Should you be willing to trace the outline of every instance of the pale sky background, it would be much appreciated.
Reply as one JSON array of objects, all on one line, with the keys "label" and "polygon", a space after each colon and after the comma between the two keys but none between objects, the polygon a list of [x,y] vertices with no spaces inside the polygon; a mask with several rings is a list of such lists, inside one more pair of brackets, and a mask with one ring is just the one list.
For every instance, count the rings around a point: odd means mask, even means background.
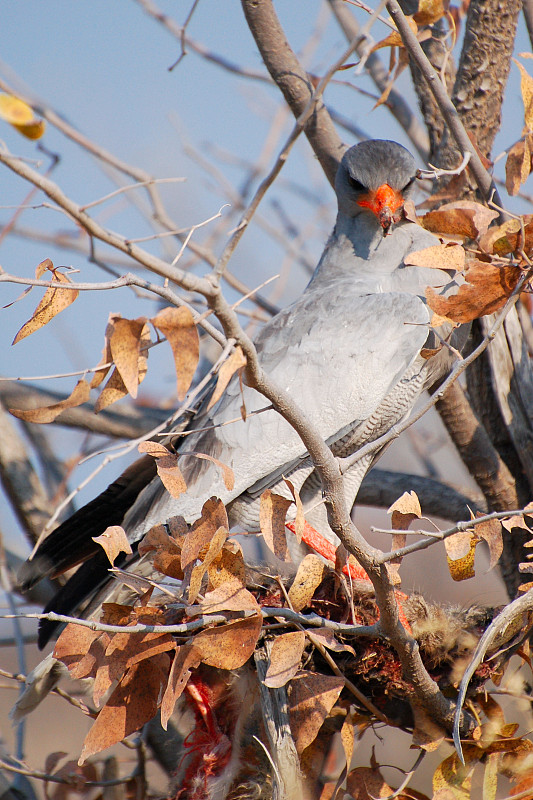
[{"label": "pale sky background", "polygon": [[[188,142],[214,164],[233,188],[240,189],[247,174],[240,166],[228,162],[224,154],[251,164],[259,157],[281,101],[276,87],[232,75],[192,52],[171,72],[167,70],[180,53],[177,41],[133,0],[16,0],[3,8],[0,74],[17,87],[42,100],[103,148],[159,177],[186,177],[187,181],[160,189],[178,226],[184,228],[214,215],[227,200],[213,179],[184,152]],[[11,348],[10,342],[23,322],[29,318],[41,295],[38,290],[1,312],[0,375],[31,376],[70,372],[99,362],[105,325],[110,310],[126,316],[153,315],[157,306],[135,299],[129,289],[116,292],[85,294],[48,326]],[[259,212],[278,228],[284,222],[305,234],[302,250],[314,265],[333,224],[335,209],[333,194],[302,135],[278,181],[261,205]],[[298,53],[305,47],[304,66],[320,76],[346,47],[345,38],[321,0],[279,0],[275,5],[291,45]],[[247,69],[265,71],[237,0],[200,0],[187,34],[201,45]],[[95,160],[49,125],[41,143],[62,158],[52,177],[65,192],[81,203],[94,201],[117,187]],[[343,85],[329,85],[325,100],[370,136],[396,139],[409,147],[410,143],[385,107],[372,110],[375,101],[358,90],[376,93],[369,79],[353,70],[338,74]],[[38,262],[50,257],[56,265],[70,265],[80,270],[79,280],[104,280],[108,278],[82,256],[10,235],[0,243],[0,264],[7,272],[31,276]],[[283,250],[254,224],[244,235],[229,268],[251,287],[282,269]],[[90,211],[106,225],[132,238],[152,233],[145,219],[123,197]],[[494,151],[495,155],[520,137],[523,122],[518,69],[513,65],[504,113],[504,124]],[[174,379],[168,351],[158,348],[150,353],[149,374],[139,396],[172,398]],[[56,210],[26,209],[17,224],[47,233],[72,232],[75,226]],[[2,166],[0,223],[7,223],[30,187]],[[11,152],[49,164],[36,147],[0,119],[0,138]],[[270,285],[263,292],[283,304],[299,293],[307,279],[305,271],[296,265],[282,286]],[[4,500],[0,499],[0,525],[7,539],[24,551],[26,547]],[[192,2],[161,2],[159,7],[179,24],[184,22]],[[86,501],[95,495],[124,465],[117,461],[80,496]],[[71,453],[77,440],[72,433],[57,427],[53,437],[60,454]],[[293,123],[289,113],[275,135],[273,148],[265,162],[267,171]],[[40,383],[57,391],[71,392],[75,377]],[[1,285],[0,306],[19,296],[21,286]],[[413,98],[407,70],[397,84],[407,98]],[[372,32],[376,40],[386,37],[389,29],[377,22]],[[166,254],[159,241],[142,245],[153,253]],[[89,471],[89,466],[78,469],[70,485],[74,485]],[[518,40],[517,53],[529,47],[524,30]],[[322,36],[309,49],[306,44],[317,28]],[[196,233],[197,241],[206,240],[210,227]],[[348,145],[355,141],[348,132],[339,131]],[[509,208],[530,210],[515,199]],[[229,233],[238,217],[230,218],[225,228]],[[286,187],[289,181],[299,186],[299,193]],[[317,214],[317,202],[326,204],[322,214]],[[365,13],[354,10],[363,25]],[[214,246],[219,254],[225,237]],[[503,160],[496,169],[503,176]],[[380,54],[387,63],[388,50]]]}]

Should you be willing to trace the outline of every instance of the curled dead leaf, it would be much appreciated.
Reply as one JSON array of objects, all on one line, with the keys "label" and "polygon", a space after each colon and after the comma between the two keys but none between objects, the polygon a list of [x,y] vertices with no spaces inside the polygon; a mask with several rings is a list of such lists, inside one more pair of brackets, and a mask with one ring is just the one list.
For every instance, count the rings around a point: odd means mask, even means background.
[{"label": "curled dead leaf", "polygon": [[279,688],[283,686],[296,675],[299,668],[301,659],[306,643],[306,637],[304,631],[295,631],[276,636],[272,644],[270,655],[270,662],[263,683],[270,688]]},{"label": "curled dead leaf", "polygon": [[110,526],[99,536],[92,537],[93,541],[101,546],[105,552],[112,566],[119,553],[132,554],[132,549],[127,537],[126,533],[120,525]]},{"label": "curled dead leaf", "polygon": [[163,665],[166,664],[168,669],[169,659],[165,653],[157,657],[142,661],[130,668],[112,693],[106,704],[102,709],[85,739],[78,764],[82,765],[89,757],[121,741],[130,734],[138,730],[155,716],[157,709],[159,692],[163,681],[166,677]]},{"label": "curled dead leaf", "polygon": [[199,666],[201,662],[201,657],[198,651],[193,646],[187,645],[183,645],[177,648],[173,661],[168,680],[163,696],[161,706],[161,724],[164,730],[167,730],[168,722],[173,712],[176,702],[183,692],[191,674],[192,670]]},{"label": "curled dead leaf", "polygon": [[204,629],[193,638],[190,643],[199,651],[203,663],[218,668],[228,670],[237,669],[245,664],[253,653],[262,628],[262,615],[254,615],[248,618],[213,628]]},{"label": "curled dead leaf", "polygon": [[344,685],[344,680],[336,676],[330,676],[304,671],[291,680],[289,692],[290,723],[297,752],[301,754],[315,739],[323,723],[337,700]]},{"label": "curled dead leaf", "polygon": [[177,378],[177,394],[180,401],[184,399],[191,385],[199,360],[199,334],[192,313],[187,307],[168,307],[161,310],[150,322],[165,336],[171,347],[174,359]]},{"label": "curled dead leaf", "polygon": [[112,358],[128,392],[135,399],[140,381],[139,375],[140,371],[141,339],[147,334],[146,318],[142,317],[134,320],[120,318],[115,320],[112,334],[110,338],[110,347]]},{"label": "curled dead leaf", "polygon": [[208,405],[207,410],[211,409],[221,397],[233,375],[240,370],[244,369],[247,362],[241,347],[237,346],[227,359],[224,362],[220,368],[218,374],[217,384]]},{"label": "curled dead leaf", "polygon": [[23,101],[16,97],[5,93],[0,93],[0,117],[6,121],[27,138],[31,140],[36,140],[42,137],[46,128],[46,123],[36,117],[31,107]]},{"label": "curled dead leaf", "polygon": [[505,165],[506,179],[506,188],[509,195],[514,196],[519,192],[521,185],[525,183],[531,172],[532,168],[532,153],[531,149],[533,142],[533,136],[530,134],[517,142],[509,149]]},{"label": "curled dead leaf", "polygon": [[273,493],[270,489],[266,489],[262,494],[260,498],[260,528],[265,542],[271,551],[278,558],[283,561],[291,561],[287,543],[285,528],[285,520],[288,509],[291,505],[291,501],[277,494]]},{"label": "curled dead leaf", "polygon": [[502,307],[512,293],[522,274],[520,269],[514,266],[498,267],[486,262],[474,259],[468,263],[468,269],[465,275],[466,281],[455,294],[449,297],[444,297],[436,293],[432,287],[426,287],[426,297],[429,307],[438,314],[449,318],[459,323],[464,323],[485,315],[493,313]]},{"label": "curled dead leaf", "polygon": [[419,219],[422,226],[433,233],[464,237],[474,239],[478,236],[486,233],[491,222],[498,217],[499,213],[473,201],[457,201],[440,206],[438,210],[429,212]]},{"label": "curled dead leaf", "polygon": [[[75,301],[79,294],[77,290],[48,287],[32,316],[19,330],[12,342],[13,346],[24,338],[48,324],[55,316],[67,308]],[[73,284],[68,277],[53,265],[51,259],[46,259],[36,267],[36,278],[40,279],[46,270],[52,273],[50,280],[67,285]]]},{"label": "curled dead leaf", "polygon": [[14,416],[25,421],[40,424],[50,423],[54,420],[65,410],[70,408],[74,408],[88,401],[90,397],[90,388],[88,383],[84,380],[79,380],[69,397],[61,401],[52,405],[33,409],[16,409],[10,408],[10,413]]},{"label": "curled dead leaf", "polygon": [[296,575],[292,583],[288,593],[288,597],[295,611],[299,611],[308,606],[317,588],[322,581],[326,567],[322,559],[318,556],[312,553],[306,555],[299,564]]},{"label": "curled dead leaf", "polygon": [[456,533],[444,539],[447,556],[447,561],[450,574],[453,580],[458,581],[466,580],[475,576],[474,562],[475,560],[475,549],[479,539],[472,530]]}]

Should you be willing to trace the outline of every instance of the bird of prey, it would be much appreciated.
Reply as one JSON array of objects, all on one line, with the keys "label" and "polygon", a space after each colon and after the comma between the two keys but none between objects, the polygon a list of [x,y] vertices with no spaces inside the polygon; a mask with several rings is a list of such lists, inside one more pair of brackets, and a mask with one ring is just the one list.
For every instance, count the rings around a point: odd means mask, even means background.
[{"label": "bird of prey", "polygon": [[[431,313],[424,300],[427,285],[441,291],[451,281],[447,272],[404,264],[408,254],[439,243],[438,239],[418,225],[405,219],[404,204],[415,184],[416,164],[408,150],[393,141],[366,140],[345,151],[334,183],[339,208],[335,226],[308,286],[297,300],[268,321],[254,340],[262,368],[301,408],[337,456],[347,456],[383,434],[409,414],[421,392],[449,370],[451,353],[445,346],[432,358],[423,358],[421,350],[439,344],[430,325]],[[193,419],[192,428],[203,429],[189,435],[178,445],[181,468],[189,490],[177,499],[170,496],[155,473],[154,459],[146,455],[131,466],[102,494],[51,532],[23,568],[20,583],[28,587],[44,576],[54,577],[81,562],[85,562],[44,610],[72,614],[105,583],[110,581],[105,554],[93,540],[110,525],[122,524],[133,547],[152,526],[180,514],[189,524],[199,518],[204,501],[215,494],[226,505],[230,524],[246,531],[259,531],[259,497],[266,488],[288,497],[284,478],[290,478],[308,510],[307,520],[332,540],[314,467],[298,434],[262,395],[234,378],[216,406]],[[379,450],[355,462],[345,477],[346,501],[351,509],[363,477],[379,455]],[[234,489],[226,489],[218,466],[187,453],[204,453],[226,463],[235,473]],[[53,631],[54,624],[43,620],[38,643],[43,646]],[[220,425],[239,418],[243,399],[248,413],[246,420]],[[450,332],[439,328],[441,337]]]}]

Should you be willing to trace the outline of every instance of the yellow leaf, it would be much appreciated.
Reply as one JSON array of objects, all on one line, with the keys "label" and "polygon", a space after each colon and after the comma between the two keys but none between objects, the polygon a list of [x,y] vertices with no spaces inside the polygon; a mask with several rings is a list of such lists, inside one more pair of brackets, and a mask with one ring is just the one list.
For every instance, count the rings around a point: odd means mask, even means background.
[{"label": "yellow leaf", "polygon": [[469,579],[475,575],[474,563],[475,557],[475,549],[479,540],[472,531],[467,531],[454,534],[445,539],[448,566],[451,576],[454,581],[460,581]]},{"label": "yellow leaf", "polygon": [[7,94],[0,94],[0,117],[9,123],[28,139],[35,140],[42,137],[46,126],[44,121],[35,117],[33,110],[28,105],[18,98]]},{"label": "yellow leaf", "polygon": [[521,74],[521,92],[524,108],[524,118],[525,124],[529,131],[533,131],[533,79],[519,62],[513,59],[514,63],[518,66]]}]

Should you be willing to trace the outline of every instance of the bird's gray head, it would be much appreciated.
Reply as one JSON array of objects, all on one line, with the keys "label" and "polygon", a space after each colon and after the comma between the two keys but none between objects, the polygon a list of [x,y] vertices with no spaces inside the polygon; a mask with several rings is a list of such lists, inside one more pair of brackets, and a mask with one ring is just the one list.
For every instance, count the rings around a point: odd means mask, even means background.
[{"label": "bird's gray head", "polygon": [[339,213],[352,217],[362,213],[373,213],[386,234],[394,222],[398,222],[402,218],[403,205],[413,188],[416,175],[416,166],[414,158],[406,148],[396,142],[385,140],[366,140],[352,147],[346,151],[339,166],[335,183],[335,189],[337,194]]}]

